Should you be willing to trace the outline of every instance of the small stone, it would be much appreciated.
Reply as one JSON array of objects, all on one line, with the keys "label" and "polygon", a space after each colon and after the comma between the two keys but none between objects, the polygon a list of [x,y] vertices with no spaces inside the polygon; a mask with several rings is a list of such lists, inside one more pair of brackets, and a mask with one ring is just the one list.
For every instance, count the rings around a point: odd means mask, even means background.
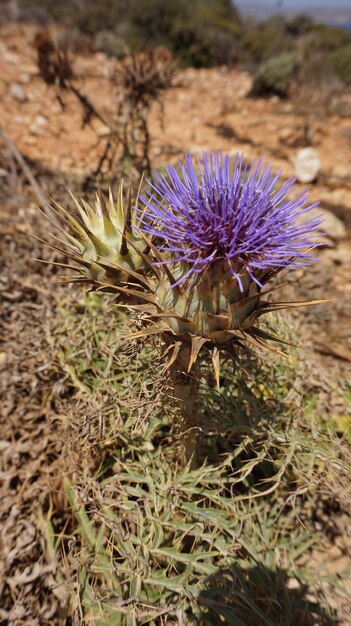
[{"label": "small stone", "polygon": [[335,241],[341,240],[346,237],[346,228],[343,222],[336,216],[330,211],[322,209],[324,220],[321,225],[321,229],[325,232],[328,237]]},{"label": "small stone", "polygon": [[104,125],[100,125],[96,130],[98,136],[101,137],[106,137],[111,134],[111,130],[108,126]]},{"label": "small stone", "polygon": [[2,61],[6,63],[16,64],[19,63],[19,59],[18,55],[9,51],[8,52],[4,52],[2,55]]},{"label": "small stone", "polygon": [[9,90],[10,94],[13,98],[19,102],[23,103],[27,101],[28,97],[25,91],[22,86],[16,83],[12,83],[10,86]]},{"label": "small stone", "polygon": [[291,138],[294,134],[294,129],[290,127],[285,127],[280,129],[278,135],[279,135],[279,139],[284,142],[285,141],[291,139]]},{"label": "small stone", "polygon": [[334,241],[338,241],[344,239],[347,233],[346,228],[343,222],[335,215],[329,210],[323,209],[323,204],[321,206],[313,209],[309,212],[308,216],[312,218],[315,217],[321,216],[322,220],[323,220],[319,228],[321,231],[327,235],[327,237]]},{"label": "small stone", "polygon": [[19,78],[19,82],[23,84],[27,84],[30,83],[31,79],[31,76],[27,73],[23,73]]},{"label": "small stone", "polygon": [[43,127],[47,125],[47,118],[41,115],[37,115],[33,123],[30,127],[29,129],[31,133],[31,134],[41,136],[45,134],[44,128]]},{"label": "small stone", "polygon": [[325,565],[324,571],[329,575],[342,575],[349,571],[351,566],[351,562],[350,557],[346,555],[338,559],[332,561],[328,561]]},{"label": "small stone", "polygon": [[37,115],[34,121],[35,124],[39,126],[44,126],[46,125],[48,121],[46,117],[42,115]]},{"label": "small stone", "polygon": [[178,92],[176,95],[176,100],[179,102],[187,102],[189,98],[188,93],[184,92]]},{"label": "small stone", "polygon": [[38,70],[37,66],[33,65],[22,65],[21,69],[22,69],[23,74],[27,74],[31,77],[32,76],[38,75]]},{"label": "small stone", "polygon": [[336,165],[333,169],[333,175],[336,177],[345,179],[349,180],[351,177],[351,168],[349,164],[338,164],[340,165]]},{"label": "small stone", "polygon": [[208,149],[204,146],[192,145],[189,149],[189,153],[193,156],[197,156],[202,157],[204,152]]},{"label": "small stone", "polygon": [[291,590],[295,590],[300,588],[300,584],[298,580],[295,578],[293,577],[288,579],[286,584],[287,588]]},{"label": "small stone", "polygon": [[237,148],[233,148],[229,150],[228,150],[227,154],[228,154],[229,159],[236,159],[236,158],[238,155],[238,150]]},{"label": "small stone", "polygon": [[[350,257],[350,250],[348,242],[339,243],[337,246],[332,247],[328,247],[328,250],[324,249],[324,257],[332,261],[338,265],[350,265],[351,258]],[[351,290],[351,284],[349,288]]]},{"label": "small stone", "polygon": [[295,171],[295,175],[298,181],[302,183],[310,183],[316,180],[320,171],[321,165],[319,154],[316,150],[311,147],[307,147],[309,148],[304,148],[298,151],[295,157],[294,163]]}]

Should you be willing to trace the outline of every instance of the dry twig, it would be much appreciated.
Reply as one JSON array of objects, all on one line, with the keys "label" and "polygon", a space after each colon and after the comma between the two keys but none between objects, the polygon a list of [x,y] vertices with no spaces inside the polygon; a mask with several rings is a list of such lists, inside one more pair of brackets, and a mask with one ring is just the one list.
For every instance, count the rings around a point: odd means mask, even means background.
[{"label": "dry twig", "polygon": [[9,151],[22,169],[36,197],[41,208],[48,218],[56,224],[58,224],[58,221],[47,200],[40,186],[34,176],[31,170],[20,151],[11,138],[4,129],[0,127],[0,136],[6,145]]}]

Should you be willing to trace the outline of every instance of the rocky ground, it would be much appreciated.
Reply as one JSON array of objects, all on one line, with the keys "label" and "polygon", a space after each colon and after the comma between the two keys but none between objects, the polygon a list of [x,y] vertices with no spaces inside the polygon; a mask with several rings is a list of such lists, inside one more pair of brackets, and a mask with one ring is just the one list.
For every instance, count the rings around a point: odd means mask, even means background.
[{"label": "rocky ground", "polygon": [[[329,305],[311,309],[297,320],[315,367],[322,368],[326,382],[321,394],[338,416],[350,417],[350,409],[329,382],[351,380],[351,251],[351,100],[346,94],[328,110],[315,102],[310,107],[306,101],[254,100],[249,97],[251,78],[243,71],[223,68],[212,70],[186,70],[178,73],[173,86],[151,112],[151,160],[155,167],[178,160],[186,151],[200,155],[203,149],[219,150],[233,155],[244,152],[247,159],[262,157],[270,162],[275,170],[283,169],[286,178],[294,174],[297,155],[301,148],[312,147],[317,151],[321,164],[315,181],[308,185],[312,201],[320,201],[325,215],[326,246],[321,251],[319,260],[296,289],[302,298],[325,298],[333,300]],[[53,395],[61,393],[54,380],[46,377],[47,343],[42,337],[42,322],[56,305],[59,292],[52,288],[52,271],[39,269],[31,257],[44,254],[28,243],[28,234],[38,222],[33,210],[37,200],[25,177],[0,141],[0,152],[5,155],[0,163],[1,313],[6,343],[0,350],[0,366],[4,399],[0,419],[2,426],[0,440],[4,486],[1,507],[3,526],[1,544],[3,552],[0,587],[0,596],[17,598],[11,613],[0,604],[0,624],[53,623],[50,611],[64,606],[66,599],[60,588],[52,584],[56,565],[47,553],[38,522],[38,506],[57,485],[57,461],[60,449],[60,418]],[[36,27],[30,26],[4,26],[0,31],[0,125],[12,139],[38,179],[45,194],[52,194],[70,178],[82,179],[94,169],[102,152],[107,129],[99,121],[82,128],[81,113],[72,97],[66,96],[64,110],[52,90],[43,83],[38,73],[33,43]],[[114,112],[116,93],[110,79],[115,62],[99,54],[75,57],[74,69],[81,89],[108,115]],[[339,531],[323,555],[313,554],[317,568],[338,575],[351,565],[350,520],[343,512]],[[40,602],[40,590],[51,589],[51,600],[37,621],[26,621],[26,607],[31,606],[33,582]],[[49,427],[43,416],[49,416]]]}]

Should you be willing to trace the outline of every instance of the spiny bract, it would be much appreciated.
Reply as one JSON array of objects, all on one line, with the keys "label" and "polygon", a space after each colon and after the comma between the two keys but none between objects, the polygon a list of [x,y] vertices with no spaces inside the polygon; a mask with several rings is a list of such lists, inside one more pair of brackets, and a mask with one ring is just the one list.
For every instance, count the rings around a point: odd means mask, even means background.
[{"label": "spiny bract", "polygon": [[123,202],[123,181],[118,188],[117,199],[115,200],[110,189],[108,200],[101,195],[96,195],[96,201],[92,206],[83,200],[79,201],[72,195],[75,207],[75,211],[69,212],[59,205],[54,209],[62,223],[60,229],[66,240],[62,242],[67,249],[65,254],[78,263],[77,268],[83,277],[73,280],[77,282],[102,282],[120,285],[129,280],[132,273],[140,271],[144,264],[142,251],[145,246],[145,240],[135,229],[133,218],[137,214],[132,211],[130,193],[127,208]]}]

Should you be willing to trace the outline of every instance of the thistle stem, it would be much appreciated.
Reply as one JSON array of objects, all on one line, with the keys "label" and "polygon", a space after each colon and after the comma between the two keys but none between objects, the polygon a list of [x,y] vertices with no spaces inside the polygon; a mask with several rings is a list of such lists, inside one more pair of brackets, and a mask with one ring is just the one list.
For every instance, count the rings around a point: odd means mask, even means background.
[{"label": "thistle stem", "polygon": [[173,394],[175,399],[178,400],[181,414],[180,418],[179,431],[184,465],[189,465],[192,470],[199,465],[199,430],[197,422],[197,412],[196,408],[199,384],[199,379],[197,375],[196,369],[190,373],[187,373],[190,355],[190,348],[185,347],[181,349],[175,362],[172,367]]}]

